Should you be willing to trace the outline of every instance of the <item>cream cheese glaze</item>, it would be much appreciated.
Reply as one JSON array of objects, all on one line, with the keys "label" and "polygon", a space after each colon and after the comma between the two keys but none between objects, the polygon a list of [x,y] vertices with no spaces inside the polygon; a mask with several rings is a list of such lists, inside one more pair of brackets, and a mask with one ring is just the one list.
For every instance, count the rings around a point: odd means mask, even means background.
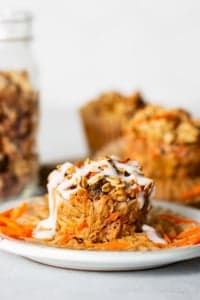
[{"label": "cream cheese glaze", "polygon": [[[60,166],[49,175],[47,187],[48,191],[49,211],[49,217],[44,220],[39,222],[33,233],[34,237],[40,239],[51,239],[55,235],[57,220],[57,216],[58,208],[61,202],[69,199],[72,194],[76,193],[79,188],[81,188],[80,183],[80,178],[89,174],[94,173],[94,176],[87,179],[87,183],[89,186],[93,184],[98,180],[99,176],[112,177],[118,177],[122,181],[128,184],[132,184],[134,182],[141,187],[140,191],[138,192],[137,199],[140,210],[144,207],[145,199],[143,189],[145,185],[150,184],[152,180],[144,177],[141,172],[140,168],[137,161],[131,161],[123,162],[118,158],[114,156],[110,156],[98,161],[90,161],[86,162],[81,166],[79,167],[67,162]],[[72,167],[74,171],[70,175],[68,172]]]},{"label": "cream cheese glaze", "polygon": [[144,224],[142,227],[143,232],[145,232],[149,240],[150,240],[155,243],[164,244],[166,244],[166,241],[162,238],[161,238],[153,227],[148,225]]}]

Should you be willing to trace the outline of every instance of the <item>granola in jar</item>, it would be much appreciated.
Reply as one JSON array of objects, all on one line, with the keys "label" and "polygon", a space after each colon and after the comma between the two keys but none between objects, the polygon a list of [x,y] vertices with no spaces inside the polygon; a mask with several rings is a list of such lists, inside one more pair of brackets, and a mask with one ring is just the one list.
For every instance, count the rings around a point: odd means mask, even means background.
[{"label": "granola in jar", "polygon": [[0,74],[0,199],[2,200],[21,195],[36,179],[38,167],[38,160],[36,148],[36,138],[38,122],[38,93],[33,89],[26,72],[20,71],[2,71]]}]

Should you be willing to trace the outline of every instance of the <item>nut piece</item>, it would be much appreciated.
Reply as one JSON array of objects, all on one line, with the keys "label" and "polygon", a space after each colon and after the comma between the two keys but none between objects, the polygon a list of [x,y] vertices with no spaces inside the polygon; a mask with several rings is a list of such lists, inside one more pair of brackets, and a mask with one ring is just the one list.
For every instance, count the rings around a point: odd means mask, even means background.
[{"label": "nut piece", "polygon": [[87,182],[87,178],[84,176],[81,177],[80,185],[81,187],[86,188],[87,188],[88,184]]},{"label": "nut piece", "polygon": [[102,192],[106,193],[110,192],[112,188],[110,184],[111,183],[105,183],[102,187]]}]

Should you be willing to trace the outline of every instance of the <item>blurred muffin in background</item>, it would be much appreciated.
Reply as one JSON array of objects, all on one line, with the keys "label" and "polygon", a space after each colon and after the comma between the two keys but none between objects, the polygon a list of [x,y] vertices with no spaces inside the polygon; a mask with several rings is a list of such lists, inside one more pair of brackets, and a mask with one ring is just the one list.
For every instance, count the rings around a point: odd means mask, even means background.
[{"label": "blurred muffin in background", "polygon": [[187,111],[180,109],[166,109],[161,106],[150,105],[140,112],[127,124],[125,132],[125,147],[123,155],[133,157],[139,160],[142,165],[147,176],[152,176],[156,183],[156,197],[159,199],[184,202],[199,202],[200,198],[200,194],[193,193],[200,184],[200,128],[198,122],[193,119]]},{"label": "blurred muffin in background", "polygon": [[91,154],[93,154],[102,147],[111,141],[121,136],[123,124],[128,120],[133,117],[136,111],[142,108],[146,105],[140,94],[137,92],[131,95],[127,96],[121,94],[116,92],[109,92],[101,95],[92,101],[83,106],[80,111],[81,116],[89,149]]},{"label": "blurred muffin in background", "polygon": [[109,154],[111,153],[119,155],[123,158],[128,157],[136,159],[140,162],[144,170],[145,175],[153,178],[155,182],[156,188],[155,198],[164,200],[180,202],[186,204],[196,204],[200,203],[200,122],[193,119],[187,111],[180,109],[166,109],[162,107],[154,105],[149,105],[137,113],[127,124],[124,131],[124,136],[102,149],[96,156]]}]

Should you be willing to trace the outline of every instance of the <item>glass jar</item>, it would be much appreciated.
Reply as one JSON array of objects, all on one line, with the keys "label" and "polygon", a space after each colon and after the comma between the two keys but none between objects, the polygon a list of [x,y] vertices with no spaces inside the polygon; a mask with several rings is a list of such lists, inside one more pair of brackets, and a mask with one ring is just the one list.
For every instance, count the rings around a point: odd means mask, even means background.
[{"label": "glass jar", "polygon": [[18,11],[6,11],[0,15],[0,200],[6,200],[12,198],[27,196],[32,194],[36,185],[38,168],[37,141],[38,113],[37,71],[32,50],[32,17],[30,13]]}]

